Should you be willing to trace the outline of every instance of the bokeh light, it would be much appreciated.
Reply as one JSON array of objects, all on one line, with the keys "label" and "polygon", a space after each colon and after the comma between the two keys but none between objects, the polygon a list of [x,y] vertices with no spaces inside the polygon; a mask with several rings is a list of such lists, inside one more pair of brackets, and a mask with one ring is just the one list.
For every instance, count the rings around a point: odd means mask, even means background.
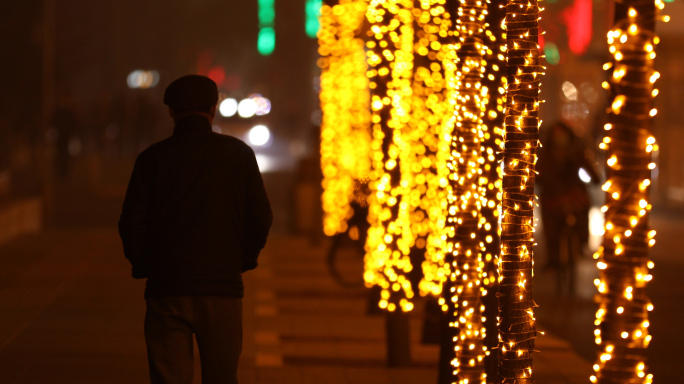
[{"label": "bokeh light", "polygon": [[219,113],[224,117],[231,117],[235,115],[238,111],[238,103],[236,99],[230,98],[226,98],[220,103],[219,108]]},{"label": "bokeh light", "polygon": [[244,118],[248,118],[254,116],[257,110],[257,106],[253,99],[248,98],[240,101],[238,105],[238,109],[237,111],[240,117]]},{"label": "bokeh light", "polygon": [[248,98],[252,99],[255,104],[255,115],[262,116],[268,114],[271,110],[271,104],[270,100],[258,94],[253,94]]},{"label": "bokeh light", "polygon": [[269,129],[264,125],[256,125],[249,131],[248,136],[249,143],[255,146],[264,146],[268,144],[271,140],[271,133]]},{"label": "bokeh light", "polygon": [[129,88],[134,89],[143,89],[152,88],[156,86],[159,82],[159,73],[154,70],[135,70],[130,73],[127,78],[127,84]]}]

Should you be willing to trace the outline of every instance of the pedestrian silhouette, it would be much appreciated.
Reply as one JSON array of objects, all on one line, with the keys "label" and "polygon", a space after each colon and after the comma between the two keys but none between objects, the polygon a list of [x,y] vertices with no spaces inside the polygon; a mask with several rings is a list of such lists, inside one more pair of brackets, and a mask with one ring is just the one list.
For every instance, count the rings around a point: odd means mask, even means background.
[{"label": "pedestrian silhouette", "polygon": [[242,343],[242,310],[243,284],[241,274],[257,267],[257,258],[266,241],[272,221],[272,212],[252,148],[236,138],[211,132],[218,96],[216,84],[206,76],[188,75],[175,80],[165,90],[164,101],[175,124],[172,136],[147,148],[137,158],[126,195],[119,224],[119,230],[126,258],[131,262],[133,278],[147,278],[145,296],[147,308],[144,327],[150,374],[152,384],[187,384],[193,381],[193,333],[196,338],[201,360],[202,382],[206,384],[237,383],[237,369]]},{"label": "pedestrian silhouette", "polygon": [[[562,122],[557,122],[550,127],[542,138],[542,146],[539,151],[538,169],[539,173],[537,180],[540,187],[540,206],[542,214],[543,231],[547,249],[545,270],[573,273],[572,269],[575,257],[580,256],[588,241],[589,229],[588,215],[591,204],[585,181],[581,179],[580,173],[592,183],[599,183],[599,176],[593,164],[588,160],[582,140],[573,133],[572,129]],[[570,284],[574,283],[571,275]]]}]

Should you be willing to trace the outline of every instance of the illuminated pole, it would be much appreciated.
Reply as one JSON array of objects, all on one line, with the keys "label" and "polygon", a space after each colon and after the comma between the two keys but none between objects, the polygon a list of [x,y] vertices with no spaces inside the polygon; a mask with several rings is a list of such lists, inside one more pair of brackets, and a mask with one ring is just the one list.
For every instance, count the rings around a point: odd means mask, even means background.
[{"label": "illuminated pole", "polygon": [[602,189],[607,193],[606,204],[602,209],[606,220],[603,245],[595,255],[601,277],[595,281],[598,288],[600,301],[595,323],[595,335],[598,348],[598,360],[594,366],[595,374],[590,378],[593,383],[607,384],[622,383],[653,383],[653,378],[646,365],[646,350],[651,340],[648,313],[653,307],[645,291],[653,264],[648,255],[649,248],[655,244],[655,231],[649,230],[648,218],[651,207],[649,200],[651,170],[655,168],[652,158],[652,151],[657,149],[652,132],[652,120],[657,112],[652,102],[658,91],[653,85],[660,75],[654,68],[655,47],[659,40],[654,31],[657,9],[663,9],[662,0],[615,2],[615,26],[607,35],[613,61],[603,66],[607,70],[612,69],[612,77],[603,86],[611,91],[608,115],[607,134],[600,147],[607,151],[607,180]]},{"label": "illuminated pole", "polygon": [[543,69],[539,64],[538,30],[539,8],[536,0],[508,0],[506,4],[507,68],[508,77],[506,103],[503,164],[504,168],[503,181],[500,285],[500,342],[499,346],[500,360],[500,376],[503,383],[520,384],[535,383],[532,368],[532,354],[535,346],[536,330],[533,308],[532,291],[534,231],[533,213],[535,169],[539,130],[539,105],[540,79]]},{"label": "illuminated pole", "polygon": [[499,383],[499,356],[496,350],[498,343],[498,295],[499,289],[498,272],[501,248],[499,223],[502,194],[502,170],[500,163],[503,150],[503,136],[506,76],[506,39],[502,26],[506,14],[505,9],[498,1],[489,1],[488,12],[485,18],[487,25],[485,41],[488,47],[486,73],[483,83],[489,90],[485,118],[485,130],[481,147],[482,173],[479,180],[481,199],[479,237],[483,251],[482,259],[483,263],[482,283],[484,288],[482,300],[485,307],[484,324],[486,331],[484,342],[488,352],[485,358],[485,371],[488,383]]},{"label": "illuminated pole", "polygon": [[321,167],[323,175],[323,190],[322,201],[324,216],[324,233],[329,236],[345,232],[347,228],[347,221],[353,214],[350,204],[354,197],[355,181],[368,178],[370,171],[370,141],[370,95],[364,41],[358,36],[365,18],[366,4],[364,0],[340,0],[338,5],[322,5],[320,18],[321,28],[319,35],[319,53],[321,57],[317,63],[321,70],[321,91],[319,96],[322,114],[320,146],[321,154]]},{"label": "illuminated pole", "polygon": [[372,171],[371,176],[368,220],[370,225],[366,245],[364,280],[367,286],[379,286],[381,290],[380,308],[387,311],[388,364],[393,365],[407,365],[410,361],[410,348],[408,336],[408,318],[405,313],[412,310],[414,293],[408,275],[413,268],[409,256],[413,244],[407,195],[408,180],[411,174],[410,147],[408,135],[410,131],[413,66],[413,0],[367,0],[368,5],[366,16],[370,25],[368,47],[368,57],[372,114]]},{"label": "illuminated pole", "polygon": [[448,240],[448,251],[451,255],[452,267],[450,280],[454,283],[451,288],[455,312],[451,326],[459,329],[455,343],[454,373],[459,384],[474,383],[485,383],[484,363],[485,351],[484,342],[485,330],[483,326],[482,283],[483,264],[481,259],[482,251],[479,235],[481,201],[479,181],[481,173],[481,148],[485,130],[483,119],[488,97],[488,89],[482,86],[486,65],[484,58],[487,48],[483,42],[485,25],[486,3],[480,0],[460,0],[455,27],[459,34],[459,45],[456,50],[456,96],[455,125],[451,140],[451,158],[448,165],[451,171],[449,179],[451,186],[448,201],[447,225],[450,229]]}]

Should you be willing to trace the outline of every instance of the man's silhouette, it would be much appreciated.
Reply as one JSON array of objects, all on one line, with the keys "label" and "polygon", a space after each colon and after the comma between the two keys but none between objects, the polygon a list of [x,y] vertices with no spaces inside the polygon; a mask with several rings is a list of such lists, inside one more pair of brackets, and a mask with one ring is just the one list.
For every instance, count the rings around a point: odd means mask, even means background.
[{"label": "man's silhouette", "polygon": [[595,184],[599,182],[600,177],[593,164],[587,157],[585,147],[582,141],[569,126],[562,122],[557,122],[549,130],[542,139],[543,146],[539,149],[539,154],[537,183],[541,187],[540,202],[547,252],[547,263],[544,269],[553,269],[557,270],[562,267],[561,258],[561,236],[571,228],[578,237],[580,251],[585,247],[589,237],[589,211],[591,203],[589,193],[585,184],[580,178],[579,173],[580,169],[584,169],[591,178],[591,182]]},{"label": "man's silhouette", "polygon": [[242,306],[243,286],[241,273],[256,268],[258,254],[265,244],[272,220],[272,213],[253,151],[239,139],[211,132],[218,98],[217,85],[205,76],[189,75],[175,80],[166,89],[164,100],[175,123],[172,136],[151,146],[138,156],[128,188],[119,224],[125,255],[132,265],[133,278],[147,278],[145,293],[147,307],[145,327],[151,383],[193,383],[193,333],[197,340],[201,361],[203,384],[237,383],[237,368],[242,342]]}]

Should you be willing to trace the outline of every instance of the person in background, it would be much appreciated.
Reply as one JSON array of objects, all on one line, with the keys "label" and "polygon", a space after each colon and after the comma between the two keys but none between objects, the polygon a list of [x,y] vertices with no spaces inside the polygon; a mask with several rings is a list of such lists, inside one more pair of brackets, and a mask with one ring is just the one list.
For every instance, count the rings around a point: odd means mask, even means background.
[{"label": "person in background", "polygon": [[539,158],[537,163],[538,175],[536,180],[540,187],[540,205],[542,216],[544,238],[546,242],[547,255],[544,270],[558,270],[561,266],[561,237],[563,233],[571,228],[575,231],[579,240],[579,250],[583,250],[588,241],[589,233],[589,221],[590,197],[585,183],[580,177],[581,169],[590,177],[592,183],[597,184],[600,178],[592,162],[588,159],[586,149],[581,139],[575,135],[571,128],[562,122],[557,122],[549,128],[542,138],[542,146],[539,150]]},{"label": "person in background", "polygon": [[172,136],[147,148],[137,158],[125,198],[119,223],[119,230],[126,258],[131,262],[133,278],[147,278],[145,295],[147,309],[144,326],[151,382],[155,384],[188,384],[193,382],[193,333],[196,338],[201,360],[202,382],[206,384],[237,383],[237,370],[242,342],[242,311],[243,283],[241,274],[257,267],[257,258],[266,241],[272,221],[272,212],[252,148],[236,138],[211,132],[218,99],[217,86],[210,78],[190,74],[176,80],[165,89],[164,101],[175,124]]}]

